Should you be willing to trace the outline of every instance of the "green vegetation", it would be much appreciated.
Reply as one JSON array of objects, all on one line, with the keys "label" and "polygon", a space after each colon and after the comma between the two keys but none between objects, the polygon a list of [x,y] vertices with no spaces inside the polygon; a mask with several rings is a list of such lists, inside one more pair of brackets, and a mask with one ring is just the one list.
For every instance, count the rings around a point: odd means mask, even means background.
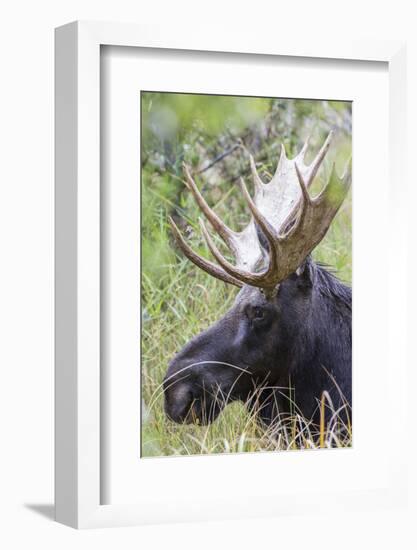
[{"label": "green vegetation", "polygon": [[[336,131],[332,146],[311,193],[321,188],[329,175],[333,161],[340,174],[351,153],[351,104],[342,102],[206,96],[202,95],[142,93],[142,314],[141,378],[142,382],[142,456],[276,450],[319,447],[331,444],[346,446],[350,444],[350,427],[342,437],[336,424],[322,427],[312,426],[295,413],[293,418],[272,430],[262,429],[242,404],[235,403],[227,407],[216,421],[208,427],[175,425],[164,416],[161,383],[171,358],[188,340],[217,320],[232,304],[237,290],[205,274],[184,258],[175,247],[167,221],[168,214],[173,216],[194,249],[201,254],[208,257],[198,226],[199,211],[184,185],[181,166],[184,161],[193,167],[197,182],[208,202],[233,229],[239,230],[248,222],[249,216],[236,181],[242,175],[251,186],[247,148],[254,156],[260,173],[267,182],[272,176],[278,160],[280,143],[284,143],[288,156],[294,156],[310,134],[310,160],[331,129]],[[325,238],[314,252],[314,258],[332,267],[342,281],[351,282],[351,200],[350,195],[339,212]]]}]

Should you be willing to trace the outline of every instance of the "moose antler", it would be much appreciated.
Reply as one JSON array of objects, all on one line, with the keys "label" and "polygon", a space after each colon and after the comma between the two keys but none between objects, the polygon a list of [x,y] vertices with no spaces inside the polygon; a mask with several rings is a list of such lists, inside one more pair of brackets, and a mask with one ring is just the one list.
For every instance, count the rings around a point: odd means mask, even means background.
[{"label": "moose antler", "polygon": [[[308,190],[330,146],[332,135],[331,131],[324,144],[311,164],[306,166],[304,160],[308,145],[308,139],[295,159],[288,159],[283,144],[277,168],[272,180],[267,184],[263,183],[257,171],[254,159],[250,155],[250,162],[256,196],[252,199],[242,177],[239,184],[253,218],[242,232],[231,231],[208,205],[198,189],[189,171],[188,167],[184,165],[187,186],[207,220],[233,253],[236,261],[234,265],[223,256],[212,239],[203,220],[199,220],[203,234],[209,249],[219,265],[214,264],[195,253],[185,241],[173,220],[169,219],[177,243],[187,257],[199,267],[215,277],[238,286],[245,284],[261,288],[268,294],[273,294],[278,284],[298,269],[305,259],[323,238],[342,203],[349,189],[351,182],[351,161],[348,165],[342,178],[337,177],[334,163],[328,182],[322,191],[315,198],[311,197]],[[264,235],[268,244],[269,253],[267,265],[263,270],[257,271],[266,257],[258,237],[257,226]]]}]

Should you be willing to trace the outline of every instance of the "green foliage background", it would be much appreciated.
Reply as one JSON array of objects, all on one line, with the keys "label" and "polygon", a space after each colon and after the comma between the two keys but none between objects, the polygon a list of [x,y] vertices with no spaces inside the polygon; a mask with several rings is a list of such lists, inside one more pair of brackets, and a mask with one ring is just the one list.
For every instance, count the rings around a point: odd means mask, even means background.
[{"label": "green foliage background", "polygon": [[[234,404],[226,409],[215,423],[208,427],[173,425],[163,414],[163,397],[160,386],[168,364],[175,353],[193,336],[213,322],[233,303],[236,290],[206,275],[185,259],[175,246],[167,222],[168,215],[172,215],[196,251],[208,257],[197,224],[199,212],[183,183],[182,165],[184,161],[193,168],[197,183],[211,206],[234,230],[242,229],[250,219],[236,182],[241,175],[251,185],[247,149],[253,154],[263,180],[268,182],[276,168],[281,142],[285,145],[288,157],[295,156],[308,136],[310,136],[309,163],[331,129],[335,134],[330,150],[312,189],[313,194],[326,183],[333,161],[341,174],[351,154],[351,103],[319,100],[235,97],[151,92],[141,92],[141,183],[142,333],[141,366],[143,422],[142,429],[142,456],[217,452],[254,451],[289,448],[293,438],[280,443],[259,428],[242,405]],[[337,215],[326,237],[314,252],[315,259],[330,265],[341,279],[349,283],[351,279],[351,200],[349,196]]]}]

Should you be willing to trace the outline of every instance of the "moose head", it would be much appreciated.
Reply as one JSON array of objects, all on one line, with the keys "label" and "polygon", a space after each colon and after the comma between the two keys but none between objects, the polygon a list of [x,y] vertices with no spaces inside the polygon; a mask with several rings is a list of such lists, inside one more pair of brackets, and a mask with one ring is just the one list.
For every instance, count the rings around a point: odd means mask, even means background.
[{"label": "moose head", "polygon": [[188,167],[184,166],[186,185],[212,228],[221,238],[234,256],[235,263],[228,261],[217,247],[203,220],[199,219],[203,236],[217,264],[199,256],[186,242],[174,221],[170,220],[176,243],[188,259],[210,275],[240,288],[232,308],[216,323],[190,341],[171,361],[164,381],[165,411],[172,420],[182,423],[195,422],[205,424],[214,421],[225,405],[235,399],[250,403],[258,388],[262,388],[262,402],[260,418],[267,423],[273,422],[278,412],[285,410],[288,397],[278,388],[288,388],[290,379],[294,385],[297,402],[305,415],[313,415],[317,398],[329,385],[329,372],[336,385],[350,398],[351,330],[351,291],[322,267],[311,260],[310,254],[323,238],[345,198],[351,184],[351,163],[347,168],[343,177],[339,179],[334,164],[327,183],[317,196],[312,197],[309,190],[330,146],[332,137],[331,132],[311,164],[304,164],[308,141],[294,159],[288,159],[283,145],[274,177],[267,185],[261,180],[252,155],[250,161],[255,193],[253,199],[241,177],[240,182],[241,191],[252,215],[250,223],[240,232],[232,231],[209,206],[197,187]]}]

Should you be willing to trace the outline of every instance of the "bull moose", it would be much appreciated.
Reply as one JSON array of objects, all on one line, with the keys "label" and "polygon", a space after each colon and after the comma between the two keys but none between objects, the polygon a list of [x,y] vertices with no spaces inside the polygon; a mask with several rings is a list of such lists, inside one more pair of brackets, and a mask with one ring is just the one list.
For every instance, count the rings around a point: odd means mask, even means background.
[{"label": "bull moose", "polygon": [[232,308],[219,320],[185,345],[170,363],[164,381],[165,411],[169,418],[178,423],[196,423],[207,424],[215,420],[221,411],[230,402],[241,399],[249,407],[256,407],[257,419],[272,427],[282,415],[289,414],[295,404],[302,415],[313,422],[319,422],[322,395],[328,395],[336,409],[343,409],[348,416],[352,399],[351,376],[351,288],[339,281],[331,271],[313,260],[310,254],[323,238],[345,198],[351,183],[351,161],[340,179],[336,173],[334,164],[327,182],[322,191],[313,198],[309,190],[333,139],[331,132],[314,159],[308,166],[304,161],[308,145],[308,140],[294,159],[287,158],[283,144],[276,172],[271,181],[265,184],[258,174],[254,159],[249,156],[255,191],[253,199],[241,177],[240,188],[252,215],[250,223],[240,232],[231,231],[209,206],[197,187],[188,167],[184,166],[186,185],[214,231],[220,236],[234,256],[235,263],[228,261],[217,247],[203,220],[199,220],[204,238],[217,264],[199,256],[186,242],[174,221],[170,220],[176,243],[188,259],[210,275],[240,288]]}]

